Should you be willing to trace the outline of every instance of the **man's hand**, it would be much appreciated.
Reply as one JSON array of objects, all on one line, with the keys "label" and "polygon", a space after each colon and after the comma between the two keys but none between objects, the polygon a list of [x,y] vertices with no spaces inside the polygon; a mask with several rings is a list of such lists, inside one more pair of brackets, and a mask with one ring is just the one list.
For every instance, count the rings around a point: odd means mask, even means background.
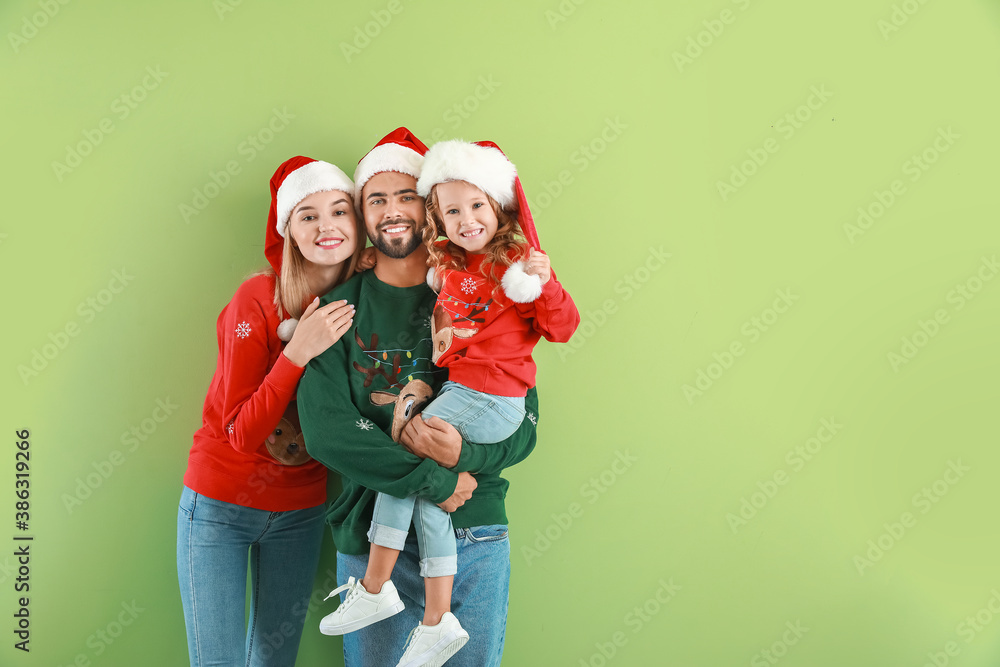
[{"label": "man's hand", "polygon": [[478,484],[474,477],[469,472],[463,472],[458,474],[458,480],[454,494],[443,502],[438,504],[440,508],[449,513],[453,512],[463,505],[472,495]]},{"label": "man's hand", "polygon": [[359,272],[370,269],[375,267],[377,261],[375,248],[372,245],[371,247],[365,248],[360,255],[358,263],[356,267],[356,272]]},{"label": "man's hand", "polygon": [[450,468],[458,464],[462,447],[462,437],[452,425],[437,417],[431,417],[426,423],[421,415],[417,415],[406,424],[400,436],[400,443],[413,453],[422,458],[430,458],[443,467]]}]

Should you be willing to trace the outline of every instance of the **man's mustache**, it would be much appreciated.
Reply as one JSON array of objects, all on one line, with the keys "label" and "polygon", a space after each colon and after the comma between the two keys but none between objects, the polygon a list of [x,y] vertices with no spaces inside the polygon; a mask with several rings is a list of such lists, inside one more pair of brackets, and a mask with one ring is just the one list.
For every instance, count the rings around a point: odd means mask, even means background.
[{"label": "man's mustache", "polygon": [[381,223],[375,228],[380,232],[389,227],[398,226],[402,224],[408,225],[415,229],[416,228],[416,224],[414,219],[396,219],[398,220]]}]

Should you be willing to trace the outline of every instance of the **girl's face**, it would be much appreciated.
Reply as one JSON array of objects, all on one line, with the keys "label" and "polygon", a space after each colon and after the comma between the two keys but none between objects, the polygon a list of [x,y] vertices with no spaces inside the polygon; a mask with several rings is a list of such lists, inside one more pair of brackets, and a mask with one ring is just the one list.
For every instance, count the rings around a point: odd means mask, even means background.
[{"label": "girl's face", "polygon": [[342,191],[335,190],[312,194],[301,201],[292,211],[288,226],[289,234],[305,259],[310,263],[322,266],[335,266],[350,258],[355,250],[357,241],[357,227],[353,204],[350,196]]},{"label": "girl's face", "polygon": [[465,181],[451,181],[435,185],[439,213],[443,222],[446,235],[450,241],[469,252],[475,254],[482,253],[495,236],[498,225],[498,219],[485,193],[477,187]]}]

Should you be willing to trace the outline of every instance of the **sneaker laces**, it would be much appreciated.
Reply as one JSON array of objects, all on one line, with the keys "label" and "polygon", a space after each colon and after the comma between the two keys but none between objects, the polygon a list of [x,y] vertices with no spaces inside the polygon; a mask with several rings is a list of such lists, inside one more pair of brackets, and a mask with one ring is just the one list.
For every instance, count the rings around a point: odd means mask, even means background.
[{"label": "sneaker laces", "polygon": [[411,630],[404,645],[404,649],[403,654],[405,656],[407,652],[411,647],[411,644],[415,642],[416,636],[422,627],[425,627],[421,624],[417,624],[419,625]]},{"label": "sneaker laces", "polygon": [[324,602],[334,596],[339,594],[339,593],[349,589],[352,591],[348,594],[348,598],[353,594],[356,582],[355,577],[349,577],[348,582],[334,590],[324,598]]}]

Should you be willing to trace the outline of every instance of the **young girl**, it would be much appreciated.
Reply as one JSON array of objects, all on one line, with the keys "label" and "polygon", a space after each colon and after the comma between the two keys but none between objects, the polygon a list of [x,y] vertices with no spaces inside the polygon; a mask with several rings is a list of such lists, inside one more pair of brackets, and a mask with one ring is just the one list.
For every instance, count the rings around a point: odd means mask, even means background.
[{"label": "young girl", "polygon": [[[240,286],[217,320],[218,361],[203,408],[203,425],[194,435],[178,515],[177,563],[191,665],[294,665],[321,543],[327,474],[326,468],[305,454],[293,398],[306,363],[338,340],[352,323],[353,307],[341,301],[319,308],[314,295],[324,294],[352,274],[365,238],[354,214],[352,181],[334,165],[297,156],[279,166],[270,183],[272,197],[266,232],[265,254],[272,268],[252,276]],[[248,552],[252,585],[249,626],[245,619]]]},{"label": "young girl", "polygon": [[[512,435],[525,417],[524,396],[535,383],[536,368],[530,353],[541,336],[553,342],[567,342],[580,322],[574,302],[552,274],[548,257],[540,251],[532,220],[515,168],[493,142],[468,143],[456,140],[436,144],[427,151],[416,190],[426,200],[427,220],[424,236],[432,265],[427,280],[439,294],[432,318],[433,362],[449,369],[449,380],[422,413],[424,420],[437,416],[455,427],[465,440],[482,444],[499,442]],[[448,513],[417,495],[402,499],[380,493],[376,500],[369,538],[372,543],[366,576],[376,578],[374,573],[391,571],[399,551],[392,546],[408,531],[412,518],[417,529],[421,574],[425,579],[427,617],[441,619],[436,625],[419,624],[412,634],[398,666],[441,665],[470,639],[450,610],[453,578],[456,571],[456,543]],[[323,631],[333,635],[353,631],[400,611],[394,588],[388,580],[379,594],[370,594],[356,581],[343,604],[323,621]],[[526,246],[519,233],[518,225],[532,245]]]}]

